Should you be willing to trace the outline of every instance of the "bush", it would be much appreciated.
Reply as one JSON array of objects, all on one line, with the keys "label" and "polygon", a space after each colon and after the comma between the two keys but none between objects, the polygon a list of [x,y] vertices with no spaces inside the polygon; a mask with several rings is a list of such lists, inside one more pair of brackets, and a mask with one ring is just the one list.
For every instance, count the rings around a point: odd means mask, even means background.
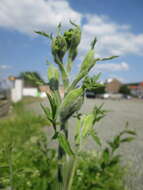
[{"label": "bush", "polygon": [[129,87],[126,85],[122,85],[119,90],[119,92],[123,94],[124,95],[130,95],[131,93]]},{"label": "bush", "polygon": [[86,189],[93,190],[124,190],[124,186],[123,181],[125,171],[124,170],[119,163],[120,162],[116,163],[107,166],[103,166],[103,159],[102,154],[97,154],[89,152],[90,153],[83,153],[79,162],[75,175],[73,185],[73,190],[79,190],[77,189],[84,190],[88,190]]}]

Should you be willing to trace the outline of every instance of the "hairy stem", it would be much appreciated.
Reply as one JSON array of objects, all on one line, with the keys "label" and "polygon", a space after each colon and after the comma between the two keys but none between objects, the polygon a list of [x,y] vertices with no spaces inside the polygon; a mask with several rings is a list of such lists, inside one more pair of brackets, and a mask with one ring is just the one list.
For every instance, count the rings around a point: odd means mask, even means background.
[{"label": "hairy stem", "polygon": [[[58,150],[58,159],[59,163],[58,168],[58,182],[63,184],[63,179],[62,170],[63,168],[61,163],[60,162],[65,154],[65,153],[62,147],[59,145]],[[62,122],[61,127],[60,125],[60,130],[63,131],[67,139],[68,137],[68,135],[67,122]]]},{"label": "hairy stem", "polygon": [[76,157],[72,162],[72,166],[69,178],[68,184],[65,190],[71,190],[72,189],[73,179],[75,174],[77,162]]}]

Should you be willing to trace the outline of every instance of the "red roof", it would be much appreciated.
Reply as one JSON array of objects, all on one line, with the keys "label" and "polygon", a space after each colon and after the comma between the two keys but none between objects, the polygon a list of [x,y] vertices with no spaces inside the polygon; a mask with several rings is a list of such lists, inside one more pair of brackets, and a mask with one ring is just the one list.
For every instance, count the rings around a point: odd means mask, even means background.
[{"label": "red roof", "polygon": [[139,87],[137,86],[130,86],[129,88],[133,89],[137,89]]},{"label": "red roof", "polygon": [[143,87],[143,82],[142,82],[138,85],[141,86]]}]

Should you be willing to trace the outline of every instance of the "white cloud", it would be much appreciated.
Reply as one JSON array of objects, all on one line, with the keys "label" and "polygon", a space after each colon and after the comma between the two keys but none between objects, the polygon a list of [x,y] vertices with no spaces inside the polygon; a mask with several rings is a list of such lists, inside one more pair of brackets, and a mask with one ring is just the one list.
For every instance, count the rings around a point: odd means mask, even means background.
[{"label": "white cloud", "polygon": [[111,79],[116,79],[123,83],[125,83],[126,82],[126,78],[120,77],[122,76],[114,75],[109,75],[108,79],[106,80]]},{"label": "white cloud", "polygon": [[102,63],[96,64],[95,68],[93,68],[92,73],[95,71],[98,72],[104,72],[102,71],[106,72],[119,71],[125,71],[129,70],[129,66],[126,62],[123,62],[119,63]]},{"label": "white cloud", "polygon": [[0,70],[10,69],[11,67],[12,66],[6,65],[0,65]]},{"label": "white cloud", "polygon": [[93,15],[86,15],[87,23],[83,25],[83,38],[82,42],[80,46],[82,53],[86,51],[88,48],[91,40],[96,36],[98,40],[98,42],[96,48],[96,54],[103,56],[108,55],[115,55],[132,54],[143,55],[143,33],[137,35],[133,34],[130,30],[131,27],[127,25],[122,25],[112,22],[114,21],[109,20],[109,18],[104,16],[99,16],[95,14]]},{"label": "white cloud", "polygon": [[0,26],[16,30],[20,32],[28,33],[32,34],[34,30],[39,30],[37,29],[43,30],[47,30],[49,31],[54,30],[56,25],[60,22],[62,22],[65,27],[69,24],[69,19],[76,20],[77,23],[80,23],[81,18],[81,14],[75,11],[70,7],[69,3],[65,0],[13,0],[0,0]]},{"label": "white cloud", "polygon": [[[65,27],[69,26],[69,19],[71,19],[82,25],[83,35],[82,43],[80,44],[80,50],[82,56],[87,50],[92,39],[97,35],[98,41],[96,48],[96,55],[100,56],[113,55],[117,55],[132,54],[143,55],[143,33],[138,34],[134,34],[131,30],[131,26],[117,23],[105,16],[94,14],[90,14],[84,15],[72,9],[68,1],[69,0],[0,0],[0,27],[3,27],[32,35],[34,30],[39,30],[54,31],[58,23],[62,22],[63,26]],[[82,17],[87,21],[82,24],[82,23]]]}]

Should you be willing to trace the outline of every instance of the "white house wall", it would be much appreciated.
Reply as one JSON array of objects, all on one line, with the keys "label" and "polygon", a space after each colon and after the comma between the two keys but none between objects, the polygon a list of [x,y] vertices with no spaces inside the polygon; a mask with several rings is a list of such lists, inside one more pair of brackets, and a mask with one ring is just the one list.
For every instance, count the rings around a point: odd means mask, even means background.
[{"label": "white house wall", "polygon": [[14,88],[11,89],[11,97],[13,102],[17,102],[21,100],[23,95],[23,81],[19,79],[18,81],[18,78],[15,82]]},{"label": "white house wall", "polygon": [[23,96],[30,96],[37,97],[38,95],[38,89],[36,88],[23,88]]}]

